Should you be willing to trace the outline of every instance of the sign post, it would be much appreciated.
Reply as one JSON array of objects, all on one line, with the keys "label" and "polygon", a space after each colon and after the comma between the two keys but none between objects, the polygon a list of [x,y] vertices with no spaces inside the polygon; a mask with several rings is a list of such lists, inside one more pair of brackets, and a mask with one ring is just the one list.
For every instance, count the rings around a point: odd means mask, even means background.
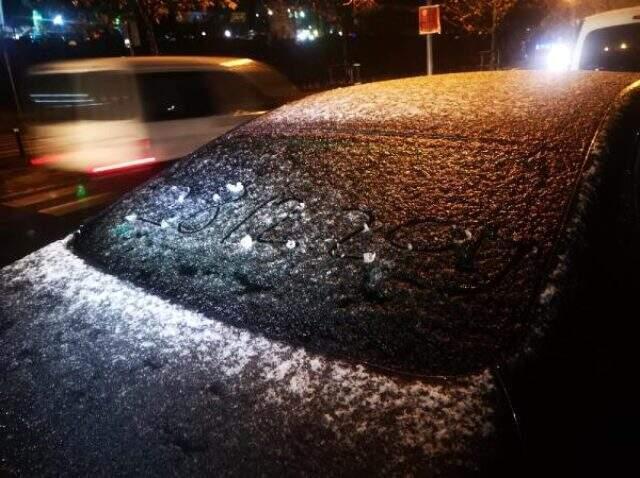
[{"label": "sign post", "polygon": [[432,5],[431,0],[427,0],[427,5],[425,6],[419,7],[418,15],[419,19],[419,35],[426,35],[426,52],[427,74],[432,76],[433,72],[433,58],[432,35],[441,33],[440,9],[440,5]]}]

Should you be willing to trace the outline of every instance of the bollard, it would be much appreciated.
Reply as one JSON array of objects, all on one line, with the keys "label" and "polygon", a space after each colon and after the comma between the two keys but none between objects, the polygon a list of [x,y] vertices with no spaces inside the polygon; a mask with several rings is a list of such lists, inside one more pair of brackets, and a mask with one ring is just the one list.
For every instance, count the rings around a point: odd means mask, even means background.
[{"label": "bollard", "polygon": [[24,164],[28,166],[29,164],[27,157],[22,140],[20,130],[19,128],[13,128],[13,130],[18,148],[20,156],[20,158]]}]

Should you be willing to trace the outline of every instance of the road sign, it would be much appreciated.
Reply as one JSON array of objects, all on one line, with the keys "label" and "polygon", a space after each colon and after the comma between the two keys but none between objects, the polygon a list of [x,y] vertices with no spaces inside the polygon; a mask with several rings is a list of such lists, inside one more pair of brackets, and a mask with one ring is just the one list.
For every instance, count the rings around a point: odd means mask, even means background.
[{"label": "road sign", "polygon": [[428,6],[423,6],[419,7],[419,33],[422,35],[428,35],[437,33],[440,34],[441,32],[440,9],[440,5],[430,5]]}]

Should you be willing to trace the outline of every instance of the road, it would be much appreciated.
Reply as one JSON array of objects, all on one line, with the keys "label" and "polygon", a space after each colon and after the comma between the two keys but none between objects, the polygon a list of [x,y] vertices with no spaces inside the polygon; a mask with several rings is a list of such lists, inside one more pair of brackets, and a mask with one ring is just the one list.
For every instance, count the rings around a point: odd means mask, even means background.
[{"label": "road", "polygon": [[[160,170],[164,166],[156,166],[125,173],[94,176],[49,170],[32,167],[7,167],[0,169],[0,242],[4,245],[0,251],[0,267],[8,264],[41,247],[74,231],[82,222],[110,204],[123,194],[144,181]],[[5,154],[5,158],[9,156],[6,149],[0,149],[0,155]]]},{"label": "road", "polygon": [[15,167],[20,165],[24,162],[20,159],[20,155],[17,141],[15,135],[9,131],[5,130],[0,132],[0,168],[5,167]]}]

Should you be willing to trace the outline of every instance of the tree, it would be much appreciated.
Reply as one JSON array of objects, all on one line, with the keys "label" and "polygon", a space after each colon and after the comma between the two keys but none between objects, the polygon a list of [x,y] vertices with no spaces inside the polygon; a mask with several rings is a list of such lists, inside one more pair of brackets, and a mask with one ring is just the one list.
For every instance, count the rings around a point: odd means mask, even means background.
[{"label": "tree", "polygon": [[495,69],[498,65],[498,59],[497,36],[499,27],[506,16],[517,4],[519,0],[446,0],[444,3],[444,19],[449,23],[467,32],[471,32],[491,35],[491,66]]},{"label": "tree", "polygon": [[345,67],[349,61],[349,42],[355,26],[357,16],[365,12],[369,12],[378,5],[379,0],[267,0],[269,8],[273,10],[273,15],[270,16],[270,33],[277,38],[290,38],[295,36],[294,25],[288,10],[297,11],[303,10],[312,11],[325,23],[331,25],[338,25],[342,36],[343,60]]},{"label": "tree", "polygon": [[142,25],[146,35],[148,47],[152,54],[158,54],[158,48],[154,32],[154,24],[171,15],[176,15],[191,11],[204,11],[209,8],[219,5],[232,9],[236,9],[238,0],[95,0],[22,0],[25,5],[30,8],[61,8],[74,9],[82,12],[84,16],[109,26],[115,17],[134,18]]},{"label": "tree", "polygon": [[489,34],[494,31],[508,13],[516,4],[518,0],[446,0],[443,3],[443,14],[445,21],[460,28],[465,31],[485,34]]}]

